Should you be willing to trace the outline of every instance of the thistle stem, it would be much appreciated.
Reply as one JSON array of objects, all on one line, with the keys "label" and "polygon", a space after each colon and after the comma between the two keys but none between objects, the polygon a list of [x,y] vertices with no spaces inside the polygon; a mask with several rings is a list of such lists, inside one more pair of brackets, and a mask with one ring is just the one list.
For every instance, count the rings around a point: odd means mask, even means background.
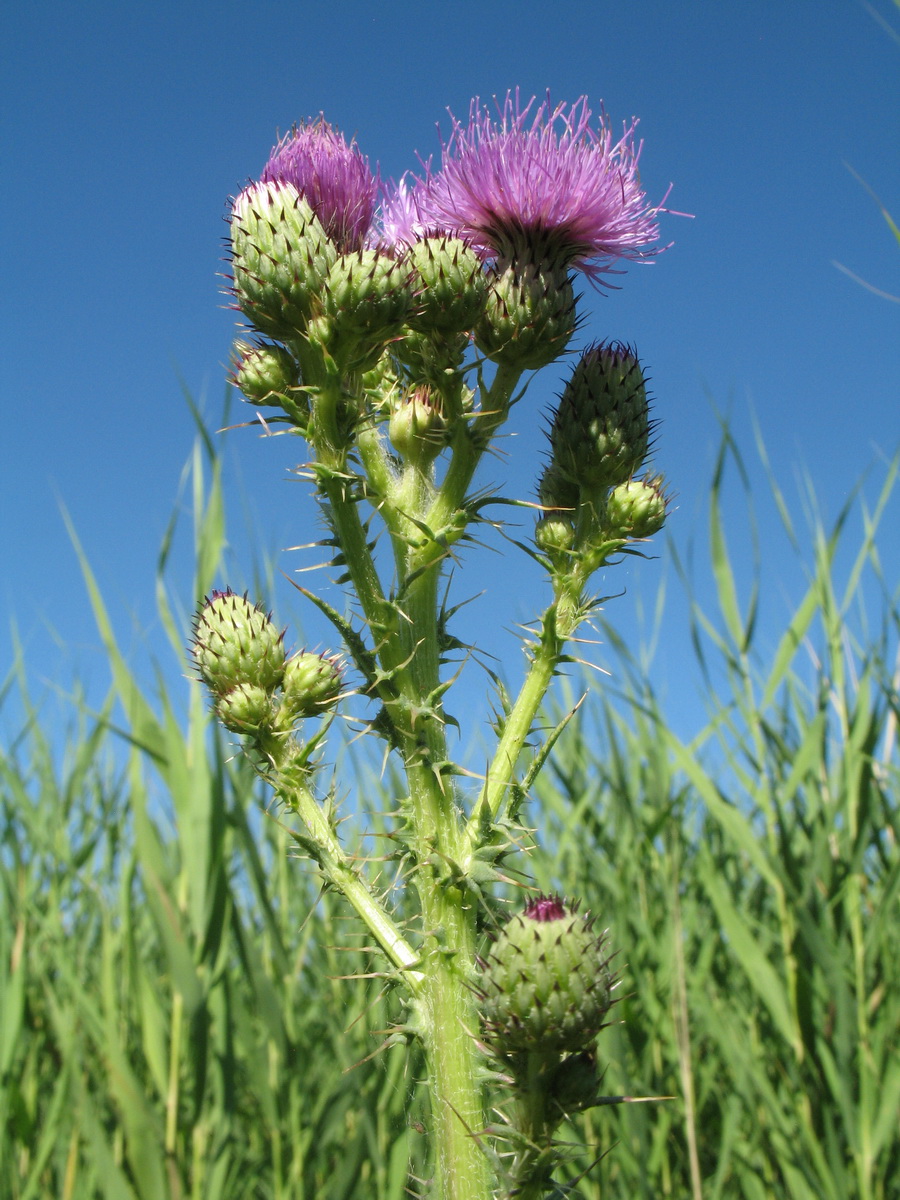
[{"label": "thistle stem", "polygon": [[275,792],[301,818],[307,829],[317,863],[330,884],[346,898],[376,939],[390,962],[401,974],[413,994],[420,992],[423,981],[422,972],[418,969],[420,956],[406,940],[389,914],[371,892],[341,846],[323,806],[303,780],[303,768],[291,764],[290,744],[282,742],[275,752],[278,756],[272,781]]}]

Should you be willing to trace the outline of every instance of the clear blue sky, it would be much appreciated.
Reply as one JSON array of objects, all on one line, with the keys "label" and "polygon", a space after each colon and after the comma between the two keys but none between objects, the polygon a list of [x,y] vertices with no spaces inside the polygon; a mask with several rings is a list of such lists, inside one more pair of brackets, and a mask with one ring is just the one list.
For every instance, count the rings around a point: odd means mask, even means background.
[{"label": "clear blue sky", "polygon": [[[806,470],[832,516],[862,472],[900,444],[900,305],[878,298],[834,268],[835,259],[883,290],[900,295],[900,250],[848,163],[900,217],[900,49],[872,14],[900,27],[900,13],[890,0],[739,3],[735,0],[571,0],[563,5],[501,0],[454,3],[98,2],[35,2],[7,12],[2,50],[3,284],[0,660],[9,659],[15,621],[37,693],[50,683],[69,688],[74,670],[100,696],[107,674],[60,506],[70,512],[126,646],[145,668],[156,653],[175,680],[178,671],[153,624],[156,557],[195,433],[179,381],[199,397],[212,422],[219,416],[234,320],[219,291],[226,200],[262,167],[277,131],[321,111],[394,177],[438,148],[435,122],[512,87],[571,101],[584,93],[618,125],[634,115],[641,119],[643,183],[654,201],[673,183],[670,203],[696,219],[664,218],[663,237],[676,243],[653,266],[632,267],[609,297],[588,293],[583,342],[609,336],[634,342],[652,377],[660,426],[656,459],[679,497],[667,534],[683,553],[705,541],[704,508],[718,432],[713,404],[730,412],[739,441],[753,460],[751,410],[755,412],[778,478],[795,500],[797,470]],[[314,511],[285,473],[301,456],[285,438],[264,442],[247,430],[222,435],[228,461],[233,573],[223,581],[242,587],[252,578],[253,556],[316,537]],[[514,681],[519,670],[514,638],[486,631],[528,619],[546,596],[516,550],[476,559],[476,580],[458,594],[488,589],[473,611]],[[512,421],[517,436],[495,474],[506,492],[531,498],[543,446],[543,413],[562,384],[563,367],[541,374]],[[753,473],[771,599],[763,613],[775,629],[800,586],[797,560],[782,538],[759,470]],[[627,636],[635,637],[635,602],[650,604],[664,575],[676,590],[665,556],[598,580],[600,590],[630,590],[608,609]],[[684,711],[680,680],[690,651],[684,605],[673,597],[655,663],[661,683]],[[282,617],[302,616],[315,646],[327,637],[279,578],[270,601]],[[895,502],[883,543],[887,572],[899,574],[900,523]],[[731,547],[749,570],[746,530],[736,492]],[[301,565],[297,555],[281,554],[282,570]]]}]

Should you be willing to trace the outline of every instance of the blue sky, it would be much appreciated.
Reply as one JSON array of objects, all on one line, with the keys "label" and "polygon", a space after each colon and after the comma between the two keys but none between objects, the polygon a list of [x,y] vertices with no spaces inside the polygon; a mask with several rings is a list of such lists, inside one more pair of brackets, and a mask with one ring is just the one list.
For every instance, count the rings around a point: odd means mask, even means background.
[{"label": "blue sky", "polygon": [[[656,462],[679,497],[667,536],[684,558],[693,552],[704,589],[705,510],[722,409],[752,463],[754,413],[776,474],[799,513],[803,472],[812,480],[826,516],[834,516],[860,475],[872,467],[870,494],[900,443],[900,305],[874,295],[834,267],[834,259],[882,290],[900,295],[900,251],[853,169],[900,215],[900,48],[876,18],[900,28],[900,13],[889,0],[764,3],[572,0],[560,7],[526,2],[385,3],[50,3],[39,0],[7,14],[2,54],[3,268],[0,661],[11,659],[13,626],[22,640],[34,691],[68,690],[77,674],[98,699],[108,676],[61,508],[70,513],[131,658],[148,675],[154,655],[175,681],[179,670],[155,623],[154,582],[157,555],[194,437],[182,382],[217,422],[235,320],[219,290],[226,200],[263,166],[277,132],[321,111],[393,177],[439,148],[435,124],[509,88],[605,106],[615,126],[637,115],[643,139],[642,180],[652,201],[674,184],[669,203],[696,219],[664,218],[662,237],[675,243],[653,266],[632,267],[607,297],[587,291],[583,342],[610,337],[634,342],[651,375],[660,425]],[[286,573],[301,561],[279,549],[315,538],[319,523],[299,484],[285,482],[300,448],[244,429],[220,437],[227,464],[231,543],[227,581],[242,588],[252,577],[254,558],[271,552]],[[598,581],[600,591],[628,591],[606,611],[632,642],[648,629],[656,590],[667,579],[670,599],[652,668],[685,723],[703,704],[695,681],[686,686],[690,650],[686,611],[666,552],[655,562],[631,564]],[[472,610],[480,633],[516,681],[517,642],[503,630],[537,612],[547,594],[516,550],[472,558],[474,584],[461,572],[459,596],[485,591]],[[543,415],[565,377],[563,365],[540,374],[516,414],[493,479],[506,493],[531,498],[543,451]],[[764,616],[776,632],[803,580],[796,554],[781,535],[760,467],[751,469],[767,589]],[[278,576],[270,602],[280,618],[303,620],[311,644],[324,646],[328,635]],[[736,488],[727,495],[732,548],[747,579],[752,561],[743,502]],[[882,543],[886,571],[898,575],[900,528],[895,500]],[[179,542],[174,583],[188,603],[189,538]],[[484,680],[469,672],[471,708],[480,706]]]}]

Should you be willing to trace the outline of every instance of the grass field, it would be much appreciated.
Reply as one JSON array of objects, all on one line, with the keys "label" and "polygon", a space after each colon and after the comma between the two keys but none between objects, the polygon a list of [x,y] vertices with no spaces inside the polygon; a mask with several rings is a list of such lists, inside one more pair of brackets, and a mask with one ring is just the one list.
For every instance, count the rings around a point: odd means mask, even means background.
[{"label": "grass field", "polygon": [[[897,577],[878,557],[878,520],[895,498],[895,462],[874,512],[853,508],[808,541],[809,587],[770,654],[759,652],[754,595],[739,596],[712,485],[711,564],[717,588],[711,609],[694,606],[694,642],[710,687],[708,723],[685,744],[626,650],[620,646],[613,689],[593,692],[559,743],[528,814],[545,847],[532,863],[538,885],[580,897],[611,931],[622,981],[614,1022],[599,1038],[608,1095],[665,1099],[602,1106],[573,1121],[571,1175],[583,1200],[788,1197],[792,1200],[889,1200],[900,1197],[900,813]],[[325,893],[252,775],[211,727],[197,688],[185,722],[184,681],[148,698],[115,644],[102,598],[91,593],[114,680],[104,712],[78,712],[62,757],[59,732],[33,711],[2,749],[0,883],[0,1198],[270,1200],[397,1200],[422,1192],[427,1125],[415,1053],[387,1041],[403,1010],[337,897]],[[200,450],[196,464],[196,596],[210,589],[222,549],[224,526],[216,462],[206,484]],[[864,529],[849,572],[835,570],[855,523]],[[160,615],[176,646],[185,640],[161,584]],[[15,673],[6,687],[27,710],[27,692]],[[349,820],[341,829],[349,846],[362,834]]]}]

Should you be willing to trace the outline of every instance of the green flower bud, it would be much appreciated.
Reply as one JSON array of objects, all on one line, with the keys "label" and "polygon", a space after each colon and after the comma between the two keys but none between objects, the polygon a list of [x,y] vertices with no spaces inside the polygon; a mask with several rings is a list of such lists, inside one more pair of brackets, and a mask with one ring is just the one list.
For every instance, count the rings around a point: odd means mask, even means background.
[{"label": "green flower bud", "polygon": [[261,729],[271,727],[274,716],[274,708],[271,694],[257,684],[241,684],[216,700],[215,713],[224,726],[230,731],[238,733],[252,733]]},{"label": "green flower bud", "polygon": [[572,520],[563,515],[557,514],[541,518],[537,523],[535,530],[535,543],[539,549],[553,556],[565,556],[566,552],[572,549],[575,539],[575,530]]},{"label": "green flower bud", "polygon": [[487,280],[482,262],[472,249],[459,239],[445,236],[425,237],[413,245],[408,255],[416,273],[416,285],[419,290],[416,313],[410,318],[410,325],[417,330],[454,334],[471,330],[484,310],[487,288]]},{"label": "green flower bud", "polygon": [[374,250],[363,250],[357,253],[341,255],[334,263],[324,284],[323,301],[323,318],[317,327],[316,335],[331,355],[346,369],[371,369],[387,342],[400,334],[413,306],[410,264]]},{"label": "green flower bud", "polygon": [[261,607],[252,605],[245,595],[240,597],[229,589],[224,592],[214,591],[195,618],[192,652],[200,676],[215,696],[220,697],[243,685],[255,685],[271,693],[281,682],[285,667],[283,637]]},{"label": "green flower bud", "polygon": [[515,916],[501,930],[482,965],[483,973],[479,990],[486,1040],[499,1052],[509,1054],[524,1051],[575,1052],[587,1049],[600,1029],[610,1005],[614,980],[605,951],[605,938],[594,933],[592,920],[556,897],[541,897]]},{"label": "green flower bud", "polygon": [[550,432],[553,463],[558,471],[585,490],[598,491],[624,482],[634,474],[646,457],[652,428],[643,372],[632,349],[618,342],[589,348],[577,364],[563,393]]},{"label": "green flower bud", "polygon": [[337,251],[309,204],[290,183],[261,183],[250,186],[239,195],[234,204],[231,225],[234,292],[241,311],[262,333],[280,340],[290,339],[303,331],[316,306],[330,268],[337,258]]},{"label": "green flower bud", "polygon": [[281,346],[264,343],[253,345],[238,339],[234,344],[235,366],[233,380],[248,401],[257,406],[281,404],[280,396],[298,387],[300,380],[299,370],[295,360],[288,350]]},{"label": "green flower bud", "polygon": [[662,475],[638,480],[630,480],[618,486],[610,493],[607,503],[605,529],[618,536],[626,536],[634,538],[647,538],[660,531],[665,523],[667,503],[663,490]]},{"label": "green flower bud", "polygon": [[342,679],[340,663],[336,658],[330,658],[310,652],[301,652],[289,659],[285,665],[282,687],[283,693],[278,715],[278,725],[283,728],[290,727],[298,720],[304,717],[320,714],[336,703],[340,695]]},{"label": "green flower bud", "polygon": [[440,451],[446,426],[441,410],[439,399],[433,396],[427,388],[417,388],[398,399],[391,414],[388,428],[390,440],[402,457],[408,461],[426,464],[435,458]]},{"label": "green flower bud", "polygon": [[562,354],[574,331],[576,322],[574,291],[566,267],[537,266],[528,262],[502,266],[490,282],[485,313],[474,330],[477,348],[493,361],[525,370],[536,370],[556,360]]}]

